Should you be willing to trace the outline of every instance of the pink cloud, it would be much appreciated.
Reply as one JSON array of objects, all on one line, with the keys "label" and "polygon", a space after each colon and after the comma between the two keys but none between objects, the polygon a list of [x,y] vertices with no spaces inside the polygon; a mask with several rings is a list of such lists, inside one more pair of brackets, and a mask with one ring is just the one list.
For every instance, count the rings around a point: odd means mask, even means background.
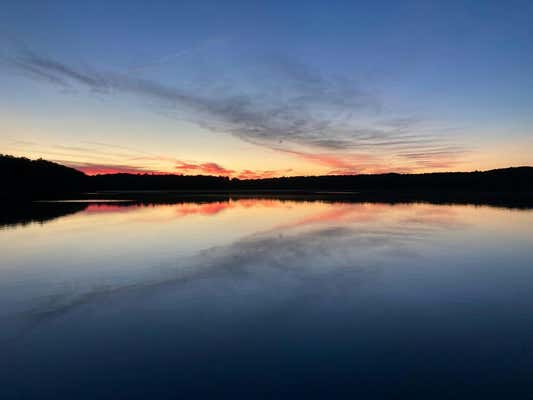
[{"label": "pink cloud", "polygon": [[229,176],[231,175],[236,171],[227,169],[214,162],[200,163],[196,163],[180,161],[178,160],[175,168],[178,170],[190,173],[191,172],[195,172],[199,174],[203,174],[225,176]]},{"label": "pink cloud", "polygon": [[225,201],[223,202],[218,202],[202,204],[190,203],[185,203],[178,206],[176,210],[178,215],[183,216],[192,215],[197,214],[207,216],[212,215],[216,215],[224,210],[233,206],[230,202]]},{"label": "pink cloud", "polygon": [[275,177],[284,175],[292,171],[292,169],[286,169],[282,170],[272,170],[262,171],[244,170],[240,171],[236,177],[240,179],[262,179]]}]

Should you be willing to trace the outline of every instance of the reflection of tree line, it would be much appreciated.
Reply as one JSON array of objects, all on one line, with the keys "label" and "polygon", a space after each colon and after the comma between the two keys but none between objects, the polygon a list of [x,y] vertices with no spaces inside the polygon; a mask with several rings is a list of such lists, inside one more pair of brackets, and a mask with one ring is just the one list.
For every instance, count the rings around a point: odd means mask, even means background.
[{"label": "reflection of tree line", "polygon": [[[0,203],[0,227],[23,225],[34,223],[44,223],[65,216],[85,211],[94,214],[99,213],[128,211],[136,207],[164,205],[171,205],[176,206],[176,215],[181,216],[193,215],[214,216],[227,209],[237,207],[248,208],[258,206],[268,206],[273,207],[289,201],[294,202],[317,202],[333,204],[337,204],[338,208],[331,210],[334,214],[343,213],[343,206],[351,204],[371,203],[392,205],[397,204],[405,204],[414,202],[431,204],[484,205],[496,207],[522,209],[533,209],[533,199],[517,197],[513,198],[494,196],[446,196],[432,197],[428,195],[397,196],[385,195],[344,195],[340,194],[318,195],[274,195],[252,196],[243,194],[239,195],[193,195],[187,196],[158,193],[155,197],[148,194],[136,194],[147,197],[142,200],[128,200],[120,201],[89,199],[85,201],[65,201],[6,203]],[[113,197],[107,193],[105,197]]]},{"label": "reflection of tree line", "polygon": [[7,226],[26,225],[32,223],[44,223],[57,218],[82,211],[87,207],[88,203],[31,203],[13,204],[2,204],[0,214],[0,226]]}]

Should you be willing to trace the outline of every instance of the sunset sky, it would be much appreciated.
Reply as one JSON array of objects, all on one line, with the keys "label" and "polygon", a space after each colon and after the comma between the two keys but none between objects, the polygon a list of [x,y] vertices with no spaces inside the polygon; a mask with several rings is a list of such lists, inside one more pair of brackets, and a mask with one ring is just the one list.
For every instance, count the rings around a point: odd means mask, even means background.
[{"label": "sunset sky", "polygon": [[0,153],[53,160],[90,173],[123,172],[153,172],[224,175],[245,178],[291,175],[476,170],[533,164],[533,2],[529,1],[204,1],[44,1],[6,0],[0,11]]}]

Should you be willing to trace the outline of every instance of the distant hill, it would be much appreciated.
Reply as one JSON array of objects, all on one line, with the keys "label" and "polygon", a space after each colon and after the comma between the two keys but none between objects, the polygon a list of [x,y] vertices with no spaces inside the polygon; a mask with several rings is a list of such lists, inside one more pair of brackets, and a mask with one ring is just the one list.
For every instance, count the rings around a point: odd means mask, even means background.
[{"label": "distant hill", "polygon": [[258,188],[265,189],[278,189],[334,191],[425,191],[444,192],[448,191],[503,192],[516,192],[533,191],[533,167],[517,167],[479,172],[455,172],[412,174],[399,174],[395,173],[381,174],[295,177],[241,181],[238,187],[250,189]]},{"label": "distant hill", "polygon": [[230,179],[226,177],[136,174],[109,174],[90,176],[71,168],[41,159],[37,160],[0,155],[0,180],[3,197],[42,197],[87,191],[109,190],[122,191],[144,191],[148,190],[177,191],[258,192],[343,192],[388,193],[396,195],[403,193],[445,194],[456,193],[533,193],[533,167],[518,167],[478,172],[455,172],[416,174],[398,174],[394,173],[374,175],[319,176],[288,177],[248,180]]}]

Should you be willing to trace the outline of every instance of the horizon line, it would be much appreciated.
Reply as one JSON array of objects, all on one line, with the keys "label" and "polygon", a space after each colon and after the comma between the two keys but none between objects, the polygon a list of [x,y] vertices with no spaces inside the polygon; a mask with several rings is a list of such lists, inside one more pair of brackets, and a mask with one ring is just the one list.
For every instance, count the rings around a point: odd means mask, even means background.
[{"label": "horizon line", "polygon": [[82,169],[74,167],[64,163],[46,159],[41,157],[34,159],[24,156],[17,156],[0,153],[0,157],[14,158],[19,159],[25,159],[33,162],[38,161],[43,161],[51,163],[75,170],[89,177],[121,175],[144,176],[164,176],[187,177],[201,177],[226,178],[229,180],[250,181],[257,180],[283,179],[329,177],[343,177],[366,176],[401,175],[420,175],[443,174],[451,174],[484,173],[503,170],[527,168],[533,168],[533,165],[526,165],[510,166],[495,168],[484,170],[456,171],[409,172],[395,172],[395,171],[375,173],[358,173],[336,174],[308,175],[295,175],[291,176],[283,175],[264,177],[255,177],[245,178],[221,174],[183,174],[158,171],[125,171],[121,172],[119,168],[116,172],[98,173],[88,173]]}]

